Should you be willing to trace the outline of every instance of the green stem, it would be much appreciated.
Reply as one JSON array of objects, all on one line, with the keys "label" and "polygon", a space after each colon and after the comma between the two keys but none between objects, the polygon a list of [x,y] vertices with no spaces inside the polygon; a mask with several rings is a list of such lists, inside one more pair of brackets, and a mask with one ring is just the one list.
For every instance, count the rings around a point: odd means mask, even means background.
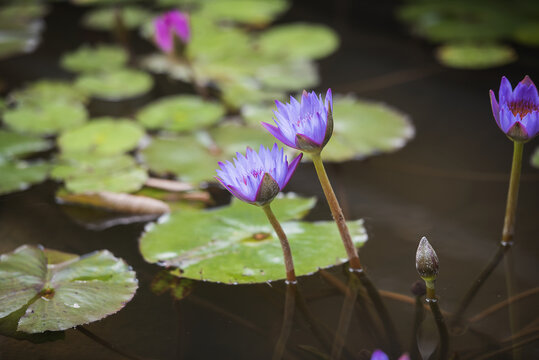
[{"label": "green stem", "polygon": [[[512,251],[508,251],[504,258],[504,262],[506,285],[507,297],[508,299],[512,298],[516,294],[514,278],[514,267],[512,255]],[[518,317],[517,306],[513,303],[509,303],[508,308],[509,315],[510,331],[512,336],[516,334],[519,330]],[[521,350],[515,347],[513,350],[513,360],[517,360],[521,359]],[[515,344],[515,340],[513,340],[513,345]]]},{"label": "green stem", "polygon": [[333,360],[337,360],[341,358],[342,351],[346,342],[347,337],[354,307],[358,294],[358,280],[354,276],[350,277],[342,309],[340,315],[337,330],[332,349],[330,359]]},{"label": "green stem", "polygon": [[513,239],[517,205],[522,163],[522,159],[524,142],[514,141],[514,148],[512,165],[507,200],[501,244],[504,246],[511,246],[513,243]]},{"label": "green stem", "polygon": [[350,267],[355,270],[360,270],[362,269],[357,250],[353,243],[351,236],[346,223],[344,215],[332,187],[324,167],[321,157],[320,152],[316,153],[312,153],[311,157],[324,193],[331,211],[333,217],[337,225],[341,237],[350,263]]},{"label": "green stem", "polygon": [[439,359],[444,360],[448,359],[449,349],[449,335],[447,327],[443,316],[439,307],[438,300],[436,296],[435,287],[433,281],[425,281],[427,290],[426,297],[426,301],[429,305],[436,323],[438,330],[440,339],[439,354]]},{"label": "green stem", "polygon": [[491,260],[475,280],[461,302],[452,320],[452,327],[457,327],[462,325],[462,319],[465,311],[483,284],[498,265],[505,254],[509,250],[513,243],[513,237],[519,186],[521,173],[523,146],[523,142],[514,141],[514,148],[513,157],[506,208],[502,238],[497,252]]},{"label": "green stem", "polygon": [[274,229],[277,234],[280,241],[283,253],[285,265],[286,273],[287,280],[289,284],[296,284],[296,278],[293,261],[292,255],[289,243],[286,235],[279,222],[275,216],[269,204],[262,206],[262,207],[270,223]]}]

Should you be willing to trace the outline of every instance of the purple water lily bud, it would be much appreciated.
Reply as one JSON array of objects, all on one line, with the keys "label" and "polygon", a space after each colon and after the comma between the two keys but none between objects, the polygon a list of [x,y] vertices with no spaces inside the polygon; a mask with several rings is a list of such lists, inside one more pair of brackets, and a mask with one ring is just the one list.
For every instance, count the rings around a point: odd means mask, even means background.
[{"label": "purple water lily bud", "polygon": [[497,124],[502,131],[511,139],[517,141],[527,141],[536,136],[539,132],[539,97],[537,89],[532,80],[526,75],[524,79],[513,89],[508,79],[504,76],[501,81],[499,92],[498,103],[495,96],[494,92],[490,89],[490,95],[492,111]]},{"label": "purple water lily bud", "polygon": [[273,148],[270,150],[261,145],[258,153],[251,148],[247,148],[246,156],[238,152],[233,164],[228,161],[219,163],[220,169],[215,170],[218,175],[216,179],[237,198],[248,203],[260,206],[265,205],[272,201],[275,197],[286,185],[289,181],[302,157],[302,153],[298,156],[289,164],[287,158],[284,154],[283,149],[274,144]]},{"label": "purple water lily bud", "polygon": [[435,251],[428,241],[426,237],[423,237],[420,242],[416,254],[416,268],[421,278],[427,281],[432,281],[436,279],[438,275],[439,267],[439,261],[437,255]]},{"label": "purple water lily bud", "polygon": [[175,37],[179,38],[184,44],[188,43],[190,39],[190,32],[189,19],[188,15],[177,10],[172,10],[161,15],[154,20],[154,27],[155,41],[158,47],[165,53],[171,53],[174,49],[174,41]]},{"label": "purple water lily bud", "polygon": [[[375,350],[372,354],[370,360],[389,360],[389,358],[387,354],[386,354],[381,350]],[[409,355],[405,353],[406,354],[401,355],[398,360],[410,360],[410,359]]]},{"label": "purple water lily bud", "polygon": [[304,91],[299,102],[291,96],[289,103],[284,104],[276,100],[277,111],[274,111],[275,116],[274,121],[276,126],[263,122],[262,125],[274,136],[285,145],[306,152],[320,152],[329,140],[333,132],[332,101],[332,92],[329,88],[323,101],[321,94],[316,96],[315,92],[309,92]]}]

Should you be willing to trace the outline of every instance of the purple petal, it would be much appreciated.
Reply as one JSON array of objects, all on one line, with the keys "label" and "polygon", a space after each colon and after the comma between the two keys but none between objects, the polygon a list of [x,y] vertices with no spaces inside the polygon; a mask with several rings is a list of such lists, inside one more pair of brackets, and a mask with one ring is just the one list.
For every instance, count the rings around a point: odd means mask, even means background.
[{"label": "purple petal", "polygon": [[518,101],[522,101],[531,103],[535,105],[535,106],[539,106],[539,96],[536,88],[532,80],[526,75],[524,79],[517,85],[513,93],[513,101],[517,102]]},{"label": "purple petal", "polygon": [[500,124],[499,115],[499,106],[496,100],[494,92],[491,89],[489,93],[490,94],[491,106],[493,114],[497,124],[501,128]]},{"label": "purple petal", "polygon": [[281,190],[286,186],[291,178],[295,171],[297,166],[301,160],[303,156],[303,153],[301,153],[289,164],[286,176],[282,184],[279,184]]},{"label": "purple petal", "polygon": [[389,360],[389,358],[383,351],[379,350],[375,350],[372,354],[370,360]]},{"label": "purple petal", "polygon": [[256,198],[256,194],[251,195],[251,197],[250,197],[246,194],[244,194],[236,187],[232,185],[225,186],[234,196],[243,201],[250,203],[254,202]]},{"label": "purple petal", "polygon": [[173,39],[172,35],[169,30],[165,21],[161,18],[157,18],[154,22],[155,37],[155,41],[157,45],[162,51],[166,53],[170,53],[173,49]]},{"label": "purple petal", "polygon": [[[329,110],[333,111],[333,107],[332,94],[331,88],[328,88],[325,98],[325,107]],[[328,106],[328,102],[329,104],[329,109]]]},{"label": "purple petal", "polygon": [[513,97],[512,96],[512,86],[508,79],[504,76],[503,75],[501,82],[500,88],[499,91],[499,95],[498,99],[500,104],[508,103],[512,101]]},{"label": "purple petal", "polygon": [[284,136],[283,135],[279,128],[270,124],[263,122],[262,121],[262,126],[267,130],[276,138],[284,144],[290,147],[295,147],[295,144],[291,142]]},{"label": "purple petal", "polygon": [[538,111],[534,111],[532,112],[527,114],[522,121],[525,125],[529,136],[531,138],[535,137],[539,132],[539,113]]},{"label": "purple petal", "polygon": [[401,357],[400,356],[398,360],[410,360],[410,358],[408,354],[406,353],[404,354],[402,354]]}]

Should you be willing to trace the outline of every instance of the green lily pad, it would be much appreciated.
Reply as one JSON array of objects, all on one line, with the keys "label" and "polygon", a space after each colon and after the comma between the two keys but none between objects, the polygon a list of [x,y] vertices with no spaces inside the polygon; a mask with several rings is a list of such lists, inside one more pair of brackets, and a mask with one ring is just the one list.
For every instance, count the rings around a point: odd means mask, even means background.
[{"label": "green lily pad", "polygon": [[154,138],[151,144],[140,153],[142,161],[153,171],[159,174],[173,174],[183,181],[194,183],[214,180],[215,170],[219,161],[230,159],[238,152],[245,152],[247,145],[257,149],[261,145],[272,146],[275,141],[273,137],[261,128],[256,128],[228,125],[213,129],[208,133],[209,137],[200,134],[196,137],[191,136],[163,137]]},{"label": "green lily pad", "polygon": [[253,79],[244,79],[236,82],[219,84],[222,95],[222,100],[230,107],[234,109],[238,109],[248,104],[271,103],[277,99],[282,100],[286,98],[284,91],[263,89],[260,83]]},{"label": "green lily pad", "polygon": [[0,130],[0,161],[14,158],[37,152],[48,150],[53,146],[53,143],[47,140],[35,136],[16,133]]},{"label": "green lily pad", "polygon": [[87,101],[87,95],[81,92],[74,87],[72,83],[64,81],[54,80],[40,80],[30,84],[22,90],[16,91],[10,94],[10,98],[11,98],[20,104],[39,105],[46,106],[47,103],[59,101],[72,102],[81,102],[83,103]]},{"label": "green lily pad", "polygon": [[496,44],[488,45],[458,44],[449,44],[439,47],[435,53],[439,61],[444,65],[449,67],[467,69],[479,69],[495,67],[505,65],[516,60],[517,56],[514,50],[510,46]]},{"label": "green lily pad", "polygon": [[172,96],[160,99],[149,104],[139,111],[137,115],[137,120],[144,126],[149,129],[164,129],[174,131],[187,131],[207,127],[214,124],[220,120],[225,113],[225,109],[220,103],[205,101],[201,97],[192,95],[180,95],[178,96]]},{"label": "green lily pad", "polygon": [[22,53],[27,53],[31,52],[36,48],[39,43],[38,39],[32,36],[28,36],[27,34],[13,34],[9,35],[4,35],[0,40],[0,59],[6,58]]},{"label": "green lily pad", "polygon": [[407,116],[383,104],[361,100],[357,100],[351,97],[336,97],[333,106],[334,129],[333,136],[321,154],[325,160],[338,162],[362,158],[384,152],[394,151],[404,146],[414,135],[414,128]]},{"label": "green lily pad", "polygon": [[276,26],[261,34],[258,42],[258,46],[261,52],[281,59],[292,58],[318,59],[329,55],[335,51],[339,45],[339,38],[335,31],[326,26],[303,23]]},{"label": "green lily pad", "polygon": [[[148,226],[140,241],[140,250],[146,261],[164,266],[173,266],[181,269],[181,277],[229,284],[256,283],[285,279],[284,261],[279,240],[261,210],[251,205],[234,200],[231,205],[216,209],[203,211],[197,210],[176,212],[162,219],[159,223]],[[295,269],[298,276],[307,275],[315,272],[319,269],[340,264],[348,260],[336,226],[332,221],[326,221],[310,223],[291,220],[301,217],[305,211],[305,203],[295,211],[294,198],[287,197],[275,200],[272,205],[277,217],[281,222],[289,240],[294,260]],[[367,236],[361,220],[348,222],[354,243],[358,246],[366,241]]]},{"label": "green lily pad", "polygon": [[21,132],[44,135],[53,134],[75,127],[84,123],[87,118],[87,112],[85,106],[79,102],[68,102],[60,100],[59,101],[45,102],[34,105],[27,105],[24,103],[14,109],[9,109],[5,111],[3,116],[5,124],[17,132]]},{"label": "green lily pad", "polygon": [[193,37],[187,48],[187,53],[189,58],[196,59],[196,62],[215,62],[219,60],[230,58],[235,59],[239,59],[243,57],[248,56],[253,53],[249,36],[244,32],[234,28],[214,28],[214,31],[206,31],[201,34],[192,32],[199,35]]},{"label": "green lily pad", "polygon": [[48,9],[46,5],[35,2],[33,3],[29,2],[16,4],[14,1],[13,3],[0,7],[0,24],[4,26],[15,23],[20,23],[24,24],[33,19],[43,17],[46,13]]},{"label": "green lily pad", "polygon": [[305,60],[297,60],[295,61],[284,62],[267,66],[260,67],[256,74],[256,78],[266,87],[276,90],[301,90],[315,87],[319,82],[318,72],[316,66],[313,62]]},{"label": "green lily pad", "polygon": [[289,5],[288,1],[284,0],[221,0],[213,1],[203,2],[200,10],[200,14],[219,21],[225,20],[248,24],[259,25],[264,25],[274,20],[280,14],[288,9]]},{"label": "green lily pad", "polygon": [[183,62],[175,61],[168,56],[164,54],[159,54],[155,53],[147,56],[142,59],[141,64],[144,68],[154,73],[159,74],[166,74],[173,79],[180,80],[184,82],[191,82],[193,77],[193,72],[190,66]]},{"label": "green lily pad", "polygon": [[[80,325],[99,320],[115,313],[131,300],[138,286],[135,274],[124,261],[115,257],[106,250],[91,253],[81,257],[75,255],[54,253],[49,256],[42,248],[25,245],[17,248],[14,252],[2,255],[0,261],[0,318],[4,318],[22,308],[26,309],[18,321],[17,331],[32,333],[65,330]],[[55,264],[53,260],[69,259]]]},{"label": "green lily pad", "polygon": [[129,119],[119,118],[103,117],[94,119],[81,127],[64,132],[58,139],[58,143],[64,155],[71,153],[81,153],[98,155],[103,156],[120,154],[135,148],[144,135],[144,131],[135,123]]},{"label": "green lily pad", "polygon": [[116,16],[120,14],[123,26],[127,29],[134,29],[140,26],[153,16],[149,11],[143,8],[135,6],[126,6],[117,9],[108,7],[98,8],[87,13],[83,19],[83,25],[88,28],[95,30],[110,31],[114,31],[116,24]]},{"label": "green lily pad", "polygon": [[127,69],[116,69],[110,72],[94,73],[83,74],[77,78],[75,85],[79,89],[97,98],[113,101],[117,101],[140,96],[150,91],[153,86],[153,78],[148,74],[142,71]]},{"label": "green lily pad", "polygon": [[531,165],[537,168],[539,168],[539,147],[537,148],[536,148],[531,158]]},{"label": "green lily pad", "polygon": [[516,29],[514,33],[514,39],[519,43],[530,46],[539,46],[539,23],[529,23],[521,26]]},{"label": "green lily pad", "polygon": [[31,163],[20,161],[6,161],[2,162],[0,158],[0,178],[0,195],[12,192],[25,190],[34,184],[42,182],[47,178],[50,169],[50,165],[45,163]]},{"label": "green lily pad", "polygon": [[57,179],[65,181],[65,185],[68,190],[74,193],[95,192],[105,191],[122,193],[123,192],[133,192],[139,190],[145,182],[148,176],[145,170],[136,165],[134,159],[126,155],[112,156],[107,157],[91,155],[80,155],[61,158],[51,171],[51,176]]},{"label": "green lily pad", "polygon": [[84,45],[79,48],[62,56],[61,65],[66,69],[73,72],[102,72],[103,70],[110,71],[121,68],[127,63],[128,55],[125,50],[118,46],[106,45],[98,45],[94,47],[88,45]]}]

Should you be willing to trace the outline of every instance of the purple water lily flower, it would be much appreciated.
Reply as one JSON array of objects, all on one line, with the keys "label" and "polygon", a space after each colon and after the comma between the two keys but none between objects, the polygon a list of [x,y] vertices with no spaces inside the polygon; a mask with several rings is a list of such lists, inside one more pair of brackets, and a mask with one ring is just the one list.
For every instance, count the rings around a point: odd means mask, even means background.
[{"label": "purple water lily flower", "polygon": [[168,53],[172,52],[174,49],[174,39],[176,35],[183,43],[188,43],[190,39],[190,34],[189,19],[188,15],[177,10],[172,10],[161,15],[154,20],[154,25],[155,41],[157,45],[163,52]]},{"label": "purple water lily flower", "polygon": [[239,199],[251,204],[262,206],[272,201],[279,192],[286,186],[289,181],[302,157],[302,153],[298,156],[289,164],[282,148],[279,148],[277,144],[274,144],[273,148],[270,150],[261,145],[258,153],[251,148],[247,148],[246,156],[238,152],[233,164],[228,161],[219,163],[220,169],[215,170],[218,175],[216,178],[223,186]]},{"label": "purple water lily flower", "polygon": [[[387,354],[380,350],[375,350],[372,354],[370,360],[389,360],[389,358]],[[410,357],[407,355],[409,354],[404,354],[397,360],[410,360]]]},{"label": "purple water lily flower", "polygon": [[539,97],[537,89],[532,80],[526,75],[524,79],[513,90],[509,81],[506,77],[502,77],[499,93],[499,105],[496,100],[494,92],[490,89],[490,95],[492,110],[497,124],[502,131],[513,140],[518,141],[526,141],[536,136],[539,132]]},{"label": "purple water lily flower", "polygon": [[317,96],[314,91],[309,93],[304,90],[299,103],[294,97],[290,96],[290,103],[284,104],[276,100],[277,111],[274,111],[275,117],[274,119],[276,126],[263,122],[262,124],[270,133],[287,146],[306,152],[319,152],[328,142],[333,132],[332,101],[332,94],[331,89],[328,89],[323,102],[321,94]]}]

